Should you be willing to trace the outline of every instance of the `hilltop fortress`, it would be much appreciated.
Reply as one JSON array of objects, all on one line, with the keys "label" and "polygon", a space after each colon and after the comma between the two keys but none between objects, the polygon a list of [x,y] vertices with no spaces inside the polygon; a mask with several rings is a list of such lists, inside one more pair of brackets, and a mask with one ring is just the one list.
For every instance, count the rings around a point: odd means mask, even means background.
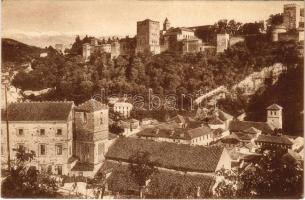
[{"label": "hilltop fortress", "polygon": [[[162,30],[160,30],[160,22],[147,19],[137,22],[137,35],[133,38],[128,37],[119,39],[120,38],[113,38],[107,41],[95,38],[92,39],[90,44],[88,43],[83,44],[83,56],[87,61],[91,54],[95,51],[110,53],[112,58],[121,55],[131,55],[139,53],[150,52],[153,54],[158,54],[165,51],[175,52],[182,53],[191,53],[197,52],[204,51],[204,47],[202,41],[194,35],[195,30],[189,28],[179,27],[171,27],[169,20],[166,18],[163,24]],[[214,46],[209,48],[215,48]]]},{"label": "hilltop fortress", "polygon": [[[205,51],[207,50],[219,53],[224,52],[228,47],[245,40],[243,36],[233,36],[226,33],[216,34],[216,46],[207,45],[199,38],[194,34],[197,28],[207,27],[209,26],[187,27],[172,27],[170,21],[166,18],[163,23],[162,28],[159,21],[154,21],[150,19],[146,19],[142,21],[137,21],[137,33],[135,37],[131,38],[127,36],[126,38],[114,38],[106,40],[104,39],[92,38],[90,43],[83,44],[83,56],[87,62],[90,56],[94,51],[105,52],[111,54],[111,58],[114,58],[120,55],[132,55],[140,53],[149,52],[153,54],[159,54],[166,51],[184,54],[187,53],[195,53]],[[289,40],[302,41],[304,40],[304,8],[300,8],[300,6],[296,4],[285,4],[283,8],[283,24],[270,27],[272,31],[272,41],[285,41]],[[263,25],[264,29],[259,31],[263,34],[266,34],[266,26],[265,21],[260,21]]]}]

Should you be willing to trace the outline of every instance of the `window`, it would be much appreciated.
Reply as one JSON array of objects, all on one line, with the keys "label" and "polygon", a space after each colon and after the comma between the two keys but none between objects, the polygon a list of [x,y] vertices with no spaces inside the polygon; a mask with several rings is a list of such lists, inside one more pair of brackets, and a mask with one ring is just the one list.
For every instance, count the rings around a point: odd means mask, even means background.
[{"label": "window", "polygon": [[20,136],[24,135],[24,130],[22,129],[18,129],[18,135]]},{"label": "window", "polygon": [[46,145],[44,144],[40,144],[39,147],[39,151],[40,155],[46,155]]},{"label": "window", "polygon": [[71,147],[70,145],[69,147],[69,154],[70,156],[72,152]]},{"label": "window", "polygon": [[62,175],[62,165],[58,165],[57,164],[56,169],[58,175]]},{"label": "window", "polygon": [[63,150],[62,144],[57,144],[55,145],[56,149],[56,155],[62,155],[62,148]]},{"label": "window", "polygon": [[62,134],[62,129],[57,129],[56,135],[59,136],[63,135]]},{"label": "window", "polygon": [[40,129],[40,136],[45,136],[45,129]]},{"label": "window", "polygon": [[101,111],[100,116],[100,124],[103,124],[103,113]]},{"label": "window", "polygon": [[5,144],[1,143],[1,155],[4,155],[4,146],[3,145]]},{"label": "window", "polygon": [[87,122],[87,114],[88,113],[84,112],[84,119],[83,117],[84,120],[85,125]]}]

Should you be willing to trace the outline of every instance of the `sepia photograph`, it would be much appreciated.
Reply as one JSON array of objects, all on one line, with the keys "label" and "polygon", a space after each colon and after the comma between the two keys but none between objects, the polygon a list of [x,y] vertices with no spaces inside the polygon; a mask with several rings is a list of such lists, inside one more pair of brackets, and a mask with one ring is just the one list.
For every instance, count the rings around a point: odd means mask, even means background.
[{"label": "sepia photograph", "polygon": [[253,1],[205,0],[1,0],[1,198],[62,199],[304,199],[304,1]]}]

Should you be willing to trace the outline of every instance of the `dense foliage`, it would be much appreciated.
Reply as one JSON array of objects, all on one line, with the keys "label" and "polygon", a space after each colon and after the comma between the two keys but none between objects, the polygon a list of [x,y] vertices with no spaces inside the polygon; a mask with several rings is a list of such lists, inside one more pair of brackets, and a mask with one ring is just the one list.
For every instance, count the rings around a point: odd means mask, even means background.
[{"label": "dense foliage", "polygon": [[1,43],[2,47],[2,61],[5,62],[12,62],[21,63],[30,61],[34,58],[38,58],[40,54],[42,51],[43,50],[37,47],[31,46],[30,46],[14,40],[13,39],[3,38],[2,39]]},{"label": "dense foliage", "polygon": [[[92,55],[88,63],[84,63],[81,56],[69,54],[65,56],[59,54],[55,51],[51,51],[47,57],[35,60],[32,64],[33,71],[28,73],[24,72],[19,72],[15,77],[13,84],[17,87],[26,90],[34,90],[46,88],[53,88],[53,91],[47,95],[41,96],[31,100],[73,100],[77,103],[83,102],[96,94],[100,94],[102,87],[106,91],[108,95],[112,94],[123,95],[121,94],[141,95],[144,99],[148,99],[148,89],[151,88],[154,94],[158,94],[161,98],[168,94],[176,94],[178,99],[183,94],[195,94],[198,90],[207,91],[216,88],[217,86],[224,85],[229,87],[241,80],[247,75],[256,70],[258,70],[277,61],[275,51],[277,45],[268,43],[264,38],[257,41],[248,43],[238,43],[223,54],[212,55],[208,53],[188,54],[185,55],[165,53],[153,56],[148,54],[128,57],[120,56],[114,59],[104,53],[96,53]],[[263,46],[264,50],[260,50]]]},{"label": "dense foliage", "polygon": [[225,170],[223,169],[218,172],[219,176],[225,178],[216,186],[215,191],[217,196],[223,198],[296,198],[300,198],[303,193],[303,171],[301,170],[302,164],[291,157],[284,151],[277,149],[260,149],[263,153],[262,156],[247,163],[245,167],[234,170]]},{"label": "dense foliage", "polygon": [[16,150],[16,159],[8,173],[8,176],[2,181],[1,185],[2,197],[9,198],[50,198],[59,197],[57,191],[58,187],[56,183],[55,179],[51,178],[48,174],[43,173],[39,173],[35,167],[28,165],[33,160],[35,156],[35,152],[31,151],[30,152],[26,151],[24,147],[21,147]]}]

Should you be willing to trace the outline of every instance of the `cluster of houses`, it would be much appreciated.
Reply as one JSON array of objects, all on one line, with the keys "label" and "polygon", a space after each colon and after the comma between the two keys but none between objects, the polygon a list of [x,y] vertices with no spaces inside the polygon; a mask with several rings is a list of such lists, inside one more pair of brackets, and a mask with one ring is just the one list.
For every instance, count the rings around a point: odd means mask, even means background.
[{"label": "cluster of houses", "polygon": [[[6,167],[9,152],[11,161],[15,159],[15,150],[21,147],[35,152],[37,157],[30,163],[41,171],[47,171],[54,174],[76,176],[93,176],[97,173],[104,172],[108,174],[108,189],[112,191],[125,191],[132,190],[132,180],[128,171],[129,158],[140,151],[147,151],[155,161],[158,161],[158,168],[165,178],[174,179],[184,174],[196,185],[200,188],[200,192],[194,192],[194,197],[204,197],[207,193],[212,191],[215,184],[216,171],[222,168],[229,169],[233,167],[237,167],[251,156],[259,156],[256,150],[263,146],[274,146],[286,150],[289,155],[299,162],[303,160],[302,154],[304,146],[303,137],[294,138],[284,135],[274,135],[274,131],[282,129],[282,107],[276,104],[267,107],[267,122],[240,121],[216,107],[211,110],[204,109],[198,109],[195,115],[189,116],[178,115],[162,123],[152,119],[146,118],[141,121],[130,118],[126,113],[126,108],[116,108],[116,106],[126,106],[127,102],[116,101],[111,107],[121,113],[125,118],[121,125],[127,129],[124,135],[119,138],[108,131],[109,119],[109,107],[93,98],[77,106],[72,102],[32,102],[10,103],[7,110],[2,110],[1,145],[1,153],[2,167]],[[119,182],[123,180],[128,181],[123,188],[118,188]],[[151,184],[155,181],[164,178],[158,175],[152,179]],[[198,180],[200,176],[204,181],[199,184]]]}]

